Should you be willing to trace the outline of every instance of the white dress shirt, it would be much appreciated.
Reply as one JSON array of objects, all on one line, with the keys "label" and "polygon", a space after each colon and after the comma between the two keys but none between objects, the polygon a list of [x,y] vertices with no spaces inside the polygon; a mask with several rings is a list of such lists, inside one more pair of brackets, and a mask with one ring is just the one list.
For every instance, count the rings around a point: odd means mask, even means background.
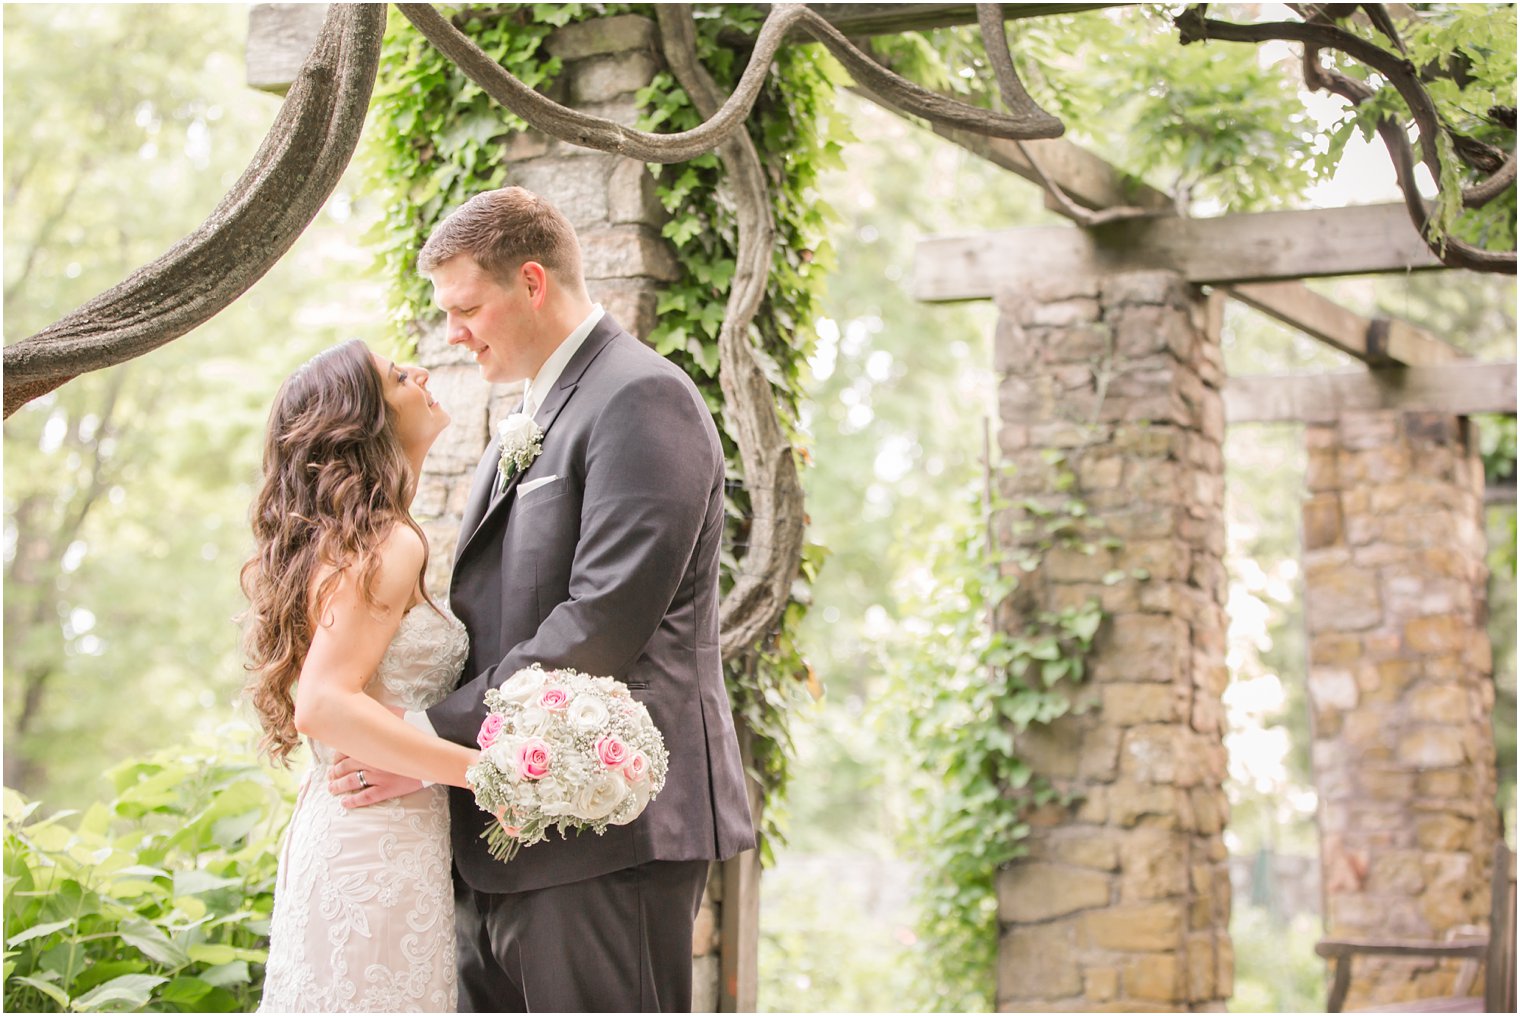
[{"label": "white dress shirt", "polygon": [[566,365],[604,314],[603,305],[595,303],[590,313],[550,355],[542,365],[536,375],[526,385],[524,395],[524,412],[531,417],[535,416],[548,393],[558,381]]},{"label": "white dress shirt", "polygon": [[[603,306],[597,302],[586,317],[547,358],[537,373],[525,386],[523,412],[533,418],[536,414],[548,393],[558,381],[566,365],[582,345],[589,334],[605,313]],[[437,736],[424,710],[414,710],[405,712],[403,719],[416,728],[430,735]],[[423,781],[424,786],[431,785],[429,781]]]}]

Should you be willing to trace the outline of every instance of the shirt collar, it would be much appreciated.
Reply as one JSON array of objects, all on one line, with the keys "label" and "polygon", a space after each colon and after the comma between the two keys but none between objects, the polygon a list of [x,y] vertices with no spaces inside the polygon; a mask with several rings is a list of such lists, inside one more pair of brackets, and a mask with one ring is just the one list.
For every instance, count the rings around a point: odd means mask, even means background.
[{"label": "shirt collar", "polygon": [[588,315],[551,354],[528,384],[524,396],[524,412],[530,417],[534,416],[549,392],[558,381],[566,365],[604,314],[603,305],[596,303]]}]

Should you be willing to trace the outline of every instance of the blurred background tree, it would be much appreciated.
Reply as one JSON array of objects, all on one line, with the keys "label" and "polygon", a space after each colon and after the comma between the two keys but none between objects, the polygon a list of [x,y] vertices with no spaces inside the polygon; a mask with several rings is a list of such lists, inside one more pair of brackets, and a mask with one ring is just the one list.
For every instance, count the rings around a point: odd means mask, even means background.
[{"label": "blurred background tree", "polygon": [[[236,574],[250,546],[245,514],[258,471],[264,418],[278,382],[304,359],[343,336],[380,337],[380,308],[375,286],[352,269],[368,262],[353,245],[357,227],[345,187],[282,263],[230,309],[186,337],[129,364],[79,378],[5,420],[4,783],[52,806],[82,806],[100,793],[99,773],[127,756],[226,721],[242,677],[234,617],[243,607]],[[30,334],[155,257],[201,221],[242,171],[279,107],[279,98],[251,91],[242,80],[247,7],[199,5],[46,6],[5,5],[4,332],[7,343]]]}]

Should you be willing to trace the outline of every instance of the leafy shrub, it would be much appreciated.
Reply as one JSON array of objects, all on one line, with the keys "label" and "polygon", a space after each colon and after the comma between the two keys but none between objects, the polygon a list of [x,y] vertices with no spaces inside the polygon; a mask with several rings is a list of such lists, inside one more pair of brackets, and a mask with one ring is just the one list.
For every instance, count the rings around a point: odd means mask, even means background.
[{"label": "leafy shrub", "polygon": [[1323,931],[1318,915],[1302,911],[1287,918],[1275,918],[1266,908],[1237,900],[1233,908],[1230,930],[1235,958],[1235,986],[1229,1009],[1236,1012],[1322,1012],[1328,989],[1326,966],[1314,953],[1314,946]]},{"label": "leafy shrub", "polygon": [[106,774],[116,796],[81,813],[65,811],[41,818],[41,802],[29,802],[12,789],[4,790],[4,1004],[8,1011],[252,1011],[259,1002],[280,839],[293,799],[293,779],[262,766],[250,752],[228,752],[228,745],[247,741],[247,730],[228,727],[218,744],[171,748],[117,766]]}]

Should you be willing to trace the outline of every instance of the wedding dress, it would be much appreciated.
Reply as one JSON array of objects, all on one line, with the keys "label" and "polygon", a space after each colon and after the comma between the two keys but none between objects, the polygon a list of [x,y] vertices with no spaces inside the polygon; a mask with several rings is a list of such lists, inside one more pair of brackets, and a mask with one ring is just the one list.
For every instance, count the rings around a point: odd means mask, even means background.
[{"label": "wedding dress", "polygon": [[[328,792],[326,771],[335,754],[329,746],[311,741],[311,764],[304,775],[279,862],[261,1012],[453,1012],[456,1008],[455,939],[447,788],[439,784],[372,806],[347,810]],[[463,624],[445,609],[442,615],[424,603],[409,609],[365,691],[379,701],[411,710],[428,708],[454,689],[466,658],[468,640]]]}]

